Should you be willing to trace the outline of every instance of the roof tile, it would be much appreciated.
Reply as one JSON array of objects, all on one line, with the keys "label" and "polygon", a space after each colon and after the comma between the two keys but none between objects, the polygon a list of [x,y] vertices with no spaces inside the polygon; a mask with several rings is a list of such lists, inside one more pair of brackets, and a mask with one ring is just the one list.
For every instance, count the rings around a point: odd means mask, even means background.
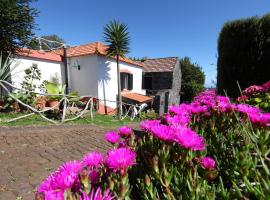
[{"label": "roof tile", "polygon": [[176,57],[170,57],[166,58],[161,58],[151,59],[147,59],[141,62],[143,65],[144,71],[147,72],[172,72],[178,60],[178,58]]}]

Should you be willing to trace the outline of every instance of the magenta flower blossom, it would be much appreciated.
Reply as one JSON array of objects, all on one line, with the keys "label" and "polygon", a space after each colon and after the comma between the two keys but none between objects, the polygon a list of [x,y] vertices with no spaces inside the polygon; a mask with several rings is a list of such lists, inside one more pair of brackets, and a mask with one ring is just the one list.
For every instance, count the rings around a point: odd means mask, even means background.
[{"label": "magenta flower blossom", "polygon": [[174,131],[171,126],[168,126],[160,124],[161,125],[159,125],[152,127],[151,132],[153,136],[160,139],[164,141],[173,141],[175,136]]},{"label": "magenta flower blossom", "polygon": [[108,153],[107,162],[107,166],[115,172],[119,171],[117,170],[124,171],[129,167],[134,165],[135,163],[136,157],[136,153],[132,150],[130,148],[122,147],[121,148],[110,150]]},{"label": "magenta flower blossom", "polygon": [[85,165],[89,167],[93,167],[98,168],[103,164],[104,160],[103,154],[102,154],[98,152],[92,152],[87,154],[83,157],[83,161]]},{"label": "magenta flower blossom", "polygon": [[94,170],[92,170],[89,174],[89,176],[91,183],[95,183],[99,180],[100,176],[99,172],[98,172]]},{"label": "magenta flower blossom", "polygon": [[237,105],[233,105],[233,108],[238,112],[249,115],[250,114],[256,114],[261,113],[261,110],[259,108],[245,104],[239,104]]},{"label": "magenta flower blossom", "polygon": [[255,85],[254,85],[252,86],[251,86],[245,89],[243,92],[244,95],[250,96],[261,93],[262,92],[264,92],[264,87]]},{"label": "magenta flower blossom", "polygon": [[80,198],[78,199],[81,200],[111,200],[115,199],[112,195],[109,189],[107,189],[102,195],[102,192],[100,188],[99,188],[95,190],[91,190],[90,194],[88,195],[84,192]]},{"label": "magenta flower blossom", "polygon": [[216,163],[215,160],[214,160],[210,157],[205,157],[201,159],[201,163],[200,161],[202,167],[206,169],[212,169],[216,167]]},{"label": "magenta flower blossom", "polygon": [[132,131],[132,129],[127,126],[123,126],[119,128],[119,134],[122,136],[130,136],[130,135]]},{"label": "magenta flower blossom", "polygon": [[172,125],[176,124],[178,125],[185,126],[189,123],[191,119],[190,120],[190,116],[184,115],[176,115],[172,116],[168,114],[165,118],[167,123]]},{"label": "magenta flower blossom", "polygon": [[186,127],[176,127],[174,128],[175,132],[175,142],[176,142],[181,146],[187,149],[190,149],[195,151],[198,150],[204,150],[206,145],[204,142],[204,138],[203,137],[198,135],[197,133]]},{"label": "magenta flower blossom", "polygon": [[251,123],[256,124],[259,126],[270,126],[270,113],[249,113],[248,116],[250,120]]},{"label": "magenta flower blossom", "polygon": [[82,163],[78,161],[69,161],[60,166],[57,171],[47,177],[40,185],[37,189],[39,193],[44,193],[45,197],[46,200],[60,200],[64,199],[64,193],[66,189],[71,189],[74,183],[78,181],[79,177],[78,176],[79,171],[82,169]]},{"label": "magenta flower blossom", "polygon": [[152,128],[153,127],[160,124],[160,120],[145,120],[140,123],[140,127],[143,131],[150,132]]},{"label": "magenta flower blossom", "polygon": [[267,82],[262,85],[262,87],[264,92],[269,92],[270,90],[270,81]]},{"label": "magenta flower blossom", "polygon": [[78,180],[78,176],[79,172],[82,168],[82,163],[78,161],[71,161],[67,162],[61,166],[60,167],[56,172],[54,176],[54,184],[56,184],[56,188],[54,189],[58,189],[57,188],[65,190],[66,189],[70,189],[76,180]]},{"label": "magenta flower blossom", "polygon": [[107,132],[105,135],[105,140],[113,144],[118,143],[120,141],[120,137],[118,133],[114,132]]}]

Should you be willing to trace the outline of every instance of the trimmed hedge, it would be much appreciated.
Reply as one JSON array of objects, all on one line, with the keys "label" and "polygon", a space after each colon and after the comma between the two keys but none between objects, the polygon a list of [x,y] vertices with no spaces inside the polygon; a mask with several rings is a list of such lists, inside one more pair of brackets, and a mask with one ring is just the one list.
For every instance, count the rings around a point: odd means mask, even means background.
[{"label": "trimmed hedge", "polygon": [[228,95],[234,97],[238,96],[240,92],[237,83],[238,82],[241,88],[245,88],[251,85],[260,85],[269,80],[270,74],[270,13],[260,18],[256,17],[228,22],[224,25],[220,33],[218,41],[217,88],[218,93],[222,94],[225,90]]}]

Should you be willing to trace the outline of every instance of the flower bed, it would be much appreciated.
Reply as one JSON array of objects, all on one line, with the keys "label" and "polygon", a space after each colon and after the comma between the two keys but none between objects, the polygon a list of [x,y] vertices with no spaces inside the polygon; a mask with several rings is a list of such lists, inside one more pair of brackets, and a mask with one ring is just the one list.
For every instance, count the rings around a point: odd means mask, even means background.
[{"label": "flower bed", "polygon": [[250,199],[265,199],[270,196],[269,157],[270,114],[263,112],[258,108],[245,104],[237,104],[231,103],[229,98],[222,96],[217,96],[214,90],[207,90],[198,95],[191,104],[184,104],[169,107],[169,113],[155,120],[146,120],[141,123],[141,132],[135,133],[127,126],[122,127],[116,132],[107,132],[104,138],[115,146],[105,156],[95,151],[84,156],[81,161],[74,161],[65,163],[43,181],[39,187],[36,199],[56,200],[60,199],[89,200],[132,199]]},{"label": "flower bed", "polygon": [[241,96],[236,100],[239,102],[243,102],[248,104],[253,105],[260,108],[266,112],[270,112],[270,81],[269,81],[260,86],[254,85],[247,88],[243,91]]}]

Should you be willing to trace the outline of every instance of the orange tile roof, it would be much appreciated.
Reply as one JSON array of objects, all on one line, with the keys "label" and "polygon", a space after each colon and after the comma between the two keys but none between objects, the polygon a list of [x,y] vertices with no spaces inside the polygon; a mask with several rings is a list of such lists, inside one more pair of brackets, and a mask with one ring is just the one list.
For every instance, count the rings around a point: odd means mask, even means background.
[{"label": "orange tile roof", "polygon": [[62,62],[62,59],[60,55],[50,52],[47,52],[35,50],[23,48],[24,49],[20,49],[17,53],[18,55],[23,56],[37,58],[47,60],[59,62]]},{"label": "orange tile roof", "polygon": [[124,93],[123,92],[122,97],[138,102],[141,103],[148,102],[153,100],[153,97],[151,97],[144,95],[136,93]]},{"label": "orange tile roof", "polygon": [[[108,47],[104,44],[100,42],[94,42],[88,44],[71,47],[68,47],[67,50],[67,56],[69,57],[73,57],[89,55],[97,54],[102,56],[106,56],[106,51]],[[132,60],[127,58],[122,58],[121,56],[120,61],[130,64],[138,66],[143,67],[143,64]],[[60,50],[60,49],[56,51],[55,52],[61,55],[63,55],[63,50]],[[111,58],[115,59],[117,58],[113,57]]]}]

